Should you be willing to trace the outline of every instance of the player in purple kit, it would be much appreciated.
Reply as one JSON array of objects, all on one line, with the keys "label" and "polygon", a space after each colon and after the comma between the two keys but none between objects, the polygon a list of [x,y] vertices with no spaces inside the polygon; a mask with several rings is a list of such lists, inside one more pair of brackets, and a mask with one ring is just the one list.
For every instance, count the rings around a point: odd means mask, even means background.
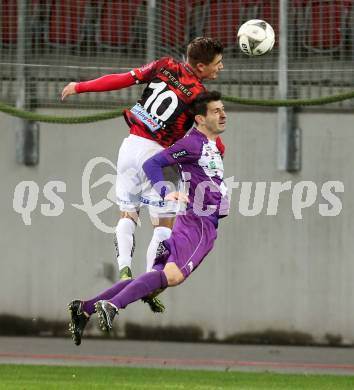
[{"label": "player in purple kit", "polygon": [[[111,328],[113,320],[118,311],[124,308],[129,304],[150,294],[182,283],[200,264],[213,247],[217,234],[218,220],[228,214],[229,206],[226,187],[223,181],[223,162],[218,148],[216,144],[216,138],[225,130],[226,116],[220,93],[215,91],[201,93],[196,99],[193,105],[196,125],[187,135],[173,145],[151,157],[144,163],[143,168],[149,180],[164,201],[181,201],[187,203],[186,210],[177,216],[171,237],[163,242],[165,250],[155,261],[153,268],[154,272],[148,272],[134,279],[120,281],[91,300],[83,301],[76,301],[81,307],[80,313],[73,319],[71,325],[81,330],[80,337],[91,314],[97,312],[101,329],[108,332]],[[178,164],[183,178],[189,180],[189,191],[188,195],[182,192],[171,191],[170,184],[164,181],[163,168]]]}]

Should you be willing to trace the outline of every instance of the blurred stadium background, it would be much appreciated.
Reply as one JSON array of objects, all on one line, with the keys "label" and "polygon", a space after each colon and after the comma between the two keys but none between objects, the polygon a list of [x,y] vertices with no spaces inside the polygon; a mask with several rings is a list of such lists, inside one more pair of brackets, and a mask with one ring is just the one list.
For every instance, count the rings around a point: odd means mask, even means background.
[{"label": "blurred stadium background", "polygon": [[[283,336],[290,341],[292,335],[300,335],[299,343],[354,343],[353,223],[354,99],[346,99],[327,105],[285,109],[229,105],[229,126],[224,138],[227,148],[226,177],[234,176],[235,182],[267,182],[264,208],[254,217],[248,217],[239,212],[239,190],[234,190],[231,216],[221,225],[219,242],[203,266],[183,286],[163,293],[168,312],[162,316],[154,316],[140,303],[129,308],[119,321],[118,334],[134,337],[159,337],[135,326],[164,327],[189,327],[196,338],[226,339],[230,340],[261,340],[258,334]],[[26,0],[0,0],[0,101],[19,108],[53,115],[72,116],[99,112],[134,102],[144,86],[138,86],[120,91],[73,96],[64,103],[59,100],[60,91],[68,82],[96,78],[103,74],[122,72],[164,55],[171,55],[181,60],[188,41],[197,35],[209,35],[220,39],[225,46],[224,70],[218,80],[208,85],[219,90],[225,95],[258,99],[300,99],[319,98],[354,91],[354,3],[350,0],[265,0],[193,0],[187,1],[141,0]],[[97,123],[66,126],[42,123],[38,126],[0,113],[1,230],[0,315],[9,315],[36,320],[40,318],[56,323],[66,320],[66,303],[76,297],[87,297],[108,285],[116,276],[112,236],[97,229],[85,213],[71,206],[82,202],[82,175],[87,162],[98,155],[115,163],[117,150],[128,130],[122,118]],[[251,18],[265,19],[274,27],[277,38],[275,47],[269,55],[256,58],[243,56],[235,43],[238,25]],[[281,194],[277,216],[268,216],[266,212],[271,181],[296,183],[313,180],[318,190],[314,204],[303,212],[303,220],[294,219],[291,191]],[[345,192],[339,195],[344,207],[338,216],[324,217],[319,214],[319,204],[327,202],[321,195],[322,184],[331,180],[344,182]],[[34,206],[30,211],[31,225],[25,225],[19,213],[14,211],[14,203],[28,204],[29,191],[16,200],[15,189],[23,181],[35,183]],[[145,268],[145,251],[151,234],[146,223],[138,232],[134,267],[137,274]],[[54,203],[42,193],[46,183],[54,180],[66,183],[60,194],[64,209],[56,214]],[[91,188],[92,204],[107,198],[107,182]],[[108,225],[114,226],[118,210],[112,205],[98,216]],[[114,171],[100,165],[92,174],[91,183]],[[22,158],[26,148],[35,154],[27,162]],[[30,144],[23,141],[23,132],[32,133]],[[248,205],[252,209],[253,194]]]},{"label": "blurred stadium background", "polygon": [[[58,90],[64,82],[94,78],[104,73],[120,72],[142,64],[164,55],[171,55],[181,60],[187,44],[194,36],[209,35],[218,38],[225,46],[225,70],[215,86],[226,95],[260,98],[271,98],[280,97],[277,86],[278,76],[279,34],[279,0],[228,0],[152,1],[134,0],[130,1],[40,0],[24,0],[19,13],[17,1],[1,0],[0,60],[1,100],[14,103],[17,96],[16,80],[21,72],[26,81],[26,106],[30,109],[59,106]],[[289,79],[288,98],[309,98],[344,92],[353,87],[354,34],[353,30],[354,12],[351,0],[316,1],[312,0],[293,0],[288,2],[288,75]],[[261,18],[273,25],[278,38],[275,48],[270,55],[262,58],[248,58],[241,53],[236,44],[236,28],[245,21],[254,18]],[[133,102],[139,95],[139,88],[114,93],[88,94],[72,100],[66,104],[78,107],[113,107],[119,102]],[[327,108],[341,107],[353,108],[353,101],[344,101]]]}]

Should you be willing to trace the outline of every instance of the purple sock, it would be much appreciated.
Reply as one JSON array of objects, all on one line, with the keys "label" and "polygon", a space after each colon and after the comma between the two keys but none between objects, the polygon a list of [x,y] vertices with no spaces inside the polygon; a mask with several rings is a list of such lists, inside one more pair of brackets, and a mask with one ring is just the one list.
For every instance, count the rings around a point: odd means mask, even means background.
[{"label": "purple sock", "polygon": [[110,288],[99,294],[99,295],[92,299],[83,302],[83,310],[84,311],[90,315],[94,313],[95,309],[94,304],[100,300],[109,300],[120,292],[132,282],[135,280],[133,279],[128,279],[130,280],[119,281],[116,283]]},{"label": "purple sock", "polygon": [[151,272],[148,272],[138,277],[123,290],[114,297],[108,300],[118,308],[125,308],[129,304],[148,295],[156,290],[166,288],[168,284],[167,279],[163,271],[155,271]]}]

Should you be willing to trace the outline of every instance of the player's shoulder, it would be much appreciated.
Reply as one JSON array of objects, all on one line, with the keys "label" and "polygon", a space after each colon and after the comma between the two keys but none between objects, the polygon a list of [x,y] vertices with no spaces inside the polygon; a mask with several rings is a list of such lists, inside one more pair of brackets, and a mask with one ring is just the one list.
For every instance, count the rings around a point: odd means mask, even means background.
[{"label": "player's shoulder", "polygon": [[161,57],[158,61],[160,65],[165,66],[177,66],[179,65],[179,61],[178,61],[172,57],[168,56],[164,56],[166,57]]},{"label": "player's shoulder", "polygon": [[193,126],[183,138],[186,144],[187,144],[192,148],[198,150],[202,148],[204,144],[208,142],[208,140],[206,136],[199,131],[194,127]]},{"label": "player's shoulder", "polygon": [[165,66],[173,61],[174,60],[170,57],[161,57],[143,65],[138,68],[141,72],[144,72],[155,69],[160,69],[160,68]]},{"label": "player's shoulder", "polygon": [[164,65],[166,68],[177,69],[181,71],[183,73],[189,73],[192,75],[194,75],[192,71],[189,70],[189,68],[187,68],[185,62],[181,61],[169,56],[164,57],[160,58],[159,63],[160,64]]}]

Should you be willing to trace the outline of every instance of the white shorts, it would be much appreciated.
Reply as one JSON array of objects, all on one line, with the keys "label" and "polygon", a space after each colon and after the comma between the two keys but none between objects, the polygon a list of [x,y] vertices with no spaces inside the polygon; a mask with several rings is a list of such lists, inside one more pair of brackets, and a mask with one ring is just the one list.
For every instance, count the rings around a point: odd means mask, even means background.
[{"label": "white shorts", "polygon": [[[156,142],[130,133],[129,137],[125,138],[119,150],[117,165],[117,170],[116,191],[117,203],[122,211],[134,212],[139,210],[141,206],[148,206],[151,216],[174,216],[178,209],[178,203],[174,202],[162,202],[161,198],[157,191],[153,189],[142,168],[144,163],[148,158],[165,149]],[[179,175],[177,166],[164,168],[164,176],[167,181],[172,182],[177,191],[179,187]]]}]

